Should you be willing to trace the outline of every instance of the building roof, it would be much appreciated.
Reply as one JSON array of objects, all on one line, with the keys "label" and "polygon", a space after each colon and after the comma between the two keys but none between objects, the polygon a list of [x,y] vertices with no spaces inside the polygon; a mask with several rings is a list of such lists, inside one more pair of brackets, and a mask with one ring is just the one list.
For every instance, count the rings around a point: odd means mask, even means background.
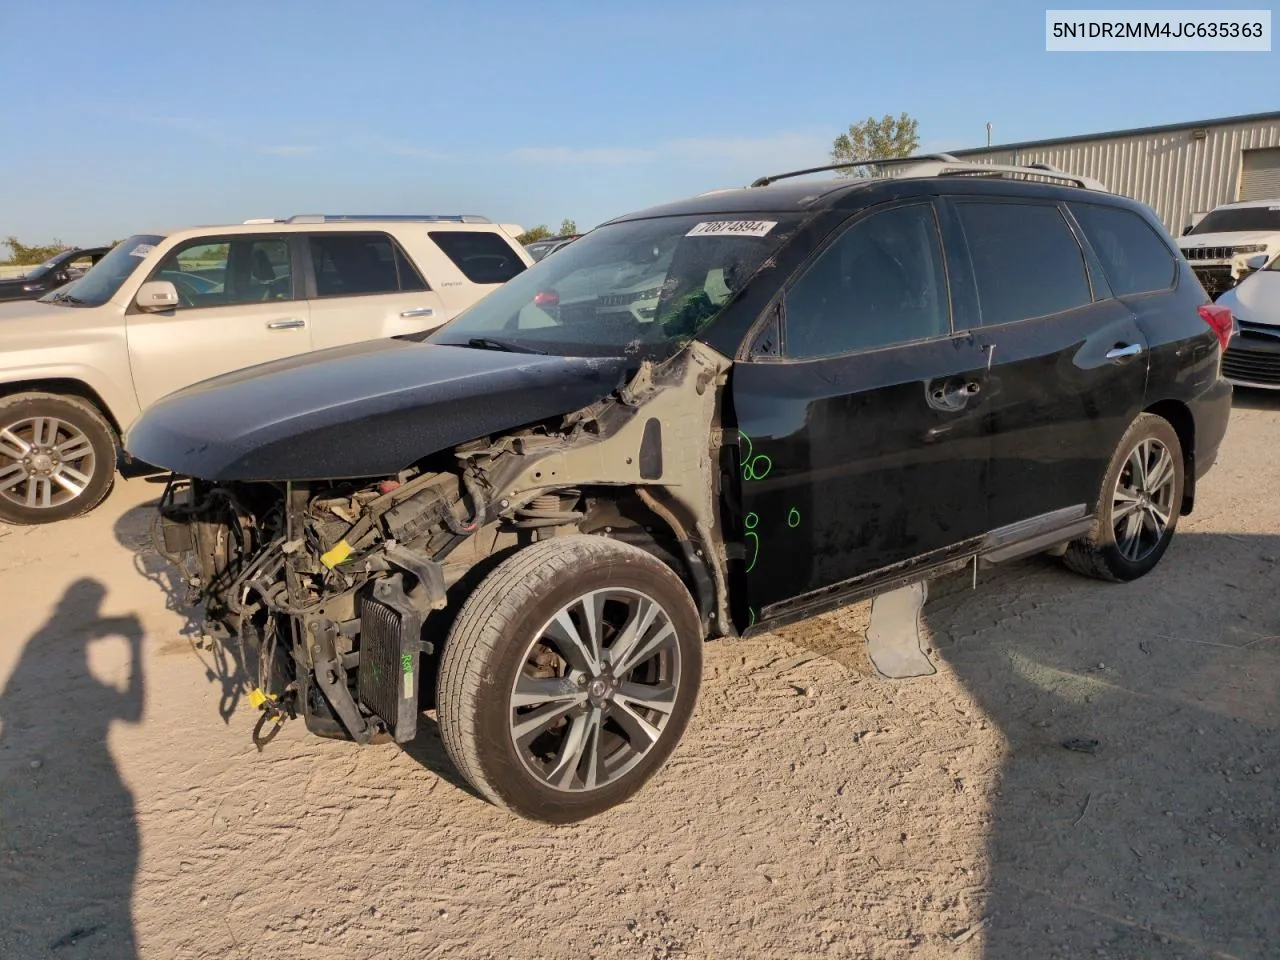
[{"label": "building roof", "polygon": [[1077,135],[1033,141],[1025,141],[949,151],[953,155],[959,157],[1004,151],[1044,147],[1165,132],[1240,124],[1280,121],[1280,112],[1266,112],[1205,120],[1127,129],[1107,132]]}]

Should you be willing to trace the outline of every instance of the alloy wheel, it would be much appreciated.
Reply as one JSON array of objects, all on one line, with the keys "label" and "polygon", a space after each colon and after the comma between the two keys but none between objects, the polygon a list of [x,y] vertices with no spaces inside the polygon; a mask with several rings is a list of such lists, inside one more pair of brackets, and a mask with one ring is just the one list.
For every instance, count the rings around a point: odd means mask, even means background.
[{"label": "alloy wheel", "polygon": [[601,589],[585,594],[563,606],[537,633],[525,653],[510,694],[510,735],[526,770],[553,789],[574,792],[597,790],[623,776],[641,762],[659,740],[675,708],[681,677],[681,657],[675,627],[667,611],[650,596],[633,589]]},{"label": "alloy wheel", "polygon": [[93,445],[84,432],[67,421],[51,416],[40,416],[18,420],[0,428],[0,496],[19,507],[47,509],[63,505],[82,495],[92,480],[97,466]]},{"label": "alloy wheel", "polygon": [[1176,470],[1172,453],[1159,439],[1149,438],[1141,441],[1131,452],[1118,476],[1113,498],[1112,521],[1116,544],[1124,558],[1135,562],[1143,560],[1157,548],[1175,515],[1174,494],[1176,487]]}]

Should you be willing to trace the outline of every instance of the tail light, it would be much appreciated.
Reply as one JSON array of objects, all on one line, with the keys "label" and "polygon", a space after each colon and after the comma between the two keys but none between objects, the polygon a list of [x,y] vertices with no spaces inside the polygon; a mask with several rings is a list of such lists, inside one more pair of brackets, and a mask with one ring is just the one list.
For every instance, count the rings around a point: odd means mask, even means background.
[{"label": "tail light", "polygon": [[1235,320],[1229,308],[1217,305],[1203,305],[1198,308],[1199,314],[1215,333],[1219,340],[1221,347],[1225,351],[1231,337],[1235,332]]},{"label": "tail light", "polygon": [[559,305],[560,301],[558,293],[552,290],[538,292],[533,300],[534,305],[540,308],[555,307]]}]

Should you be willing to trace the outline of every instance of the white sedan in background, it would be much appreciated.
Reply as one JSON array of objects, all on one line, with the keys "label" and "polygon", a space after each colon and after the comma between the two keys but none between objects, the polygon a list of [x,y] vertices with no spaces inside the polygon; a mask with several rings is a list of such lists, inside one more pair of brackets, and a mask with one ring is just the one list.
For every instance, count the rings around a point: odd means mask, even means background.
[{"label": "white sedan in background", "polygon": [[1261,255],[1249,263],[1255,269],[1237,285],[1220,296],[1215,303],[1229,308],[1238,322],[1239,335],[1232,339],[1223,360],[1223,374],[1238,386],[1280,390],[1280,256],[1273,257],[1269,262]]}]

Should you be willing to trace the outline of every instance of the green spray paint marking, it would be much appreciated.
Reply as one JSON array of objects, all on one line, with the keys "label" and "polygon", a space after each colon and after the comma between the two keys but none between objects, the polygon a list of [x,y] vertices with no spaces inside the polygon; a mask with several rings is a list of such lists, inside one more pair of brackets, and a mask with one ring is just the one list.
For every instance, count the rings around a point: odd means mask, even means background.
[{"label": "green spray paint marking", "polygon": [[748,628],[754,625],[756,621],[756,614],[753,608],[749,608],[749,619]]},{"label": "green spray paint marking", "polygon": [[747,481],[762,480],[769,474],[772,468],[771,458],[763,454],[753,455],[753,444],[749,436],[739,431],[740,436],[746,445],[746,450],[742,460],[743,480]]},{"label": "green spray paint marking", "polygon": [[745,534],[745,538],[751,541],[752,545],[752,551],[750,561],[746,569],[746,573],[750,573],[756,564],[759,554],[759,538],[758,534],[754,532],[758,525],[759,519],[757,515],[753,512],[749,512],[744,518]]},{"label": "green spray paint marking", "polygon": [[789,510],[787,517],[787,526],[793,529],[796,528],[800,525],[801,519],[799,511],[794,507]]},{"label": "green spray paint marking", "polygon": [[401,663],[403,678],[404,697],[408,698],[412,696],[414,692],[413,683],[413,659],[412,655],[407,653],[401,655]]}]

